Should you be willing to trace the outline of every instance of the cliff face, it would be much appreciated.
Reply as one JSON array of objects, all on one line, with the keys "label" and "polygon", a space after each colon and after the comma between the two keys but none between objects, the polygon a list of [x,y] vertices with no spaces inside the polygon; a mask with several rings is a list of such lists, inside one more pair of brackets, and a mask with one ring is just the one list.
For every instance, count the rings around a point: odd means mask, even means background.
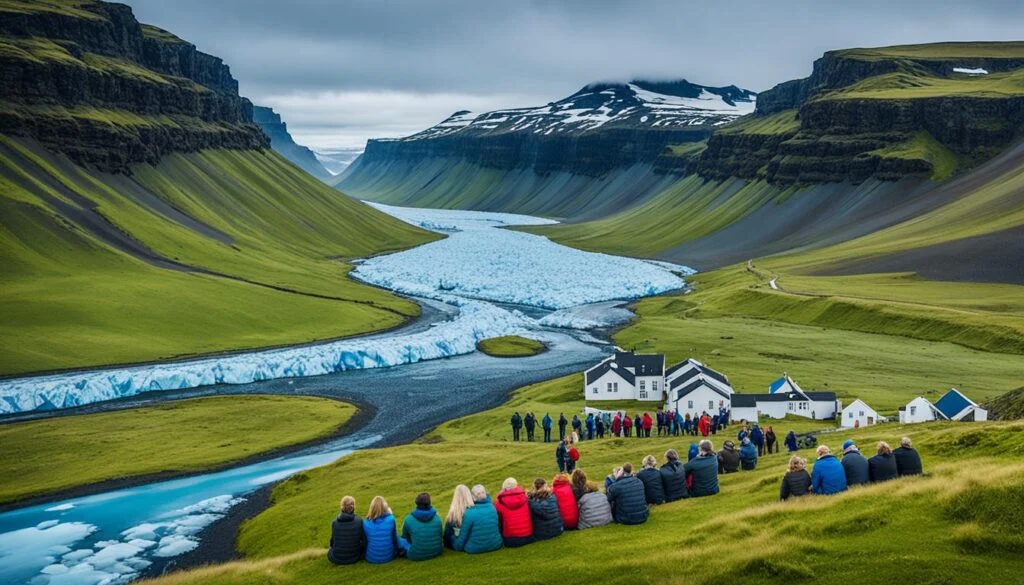
[{"label": "cliff face", "polygon": [[125,171],[132,162],[156,162],[164,153],[212,148],[258,149],[268,147],[269,141],[252,121],[252,104],[238,94],[238,85],[227,66],[218,58],[198,51],[194,46],[165,31],[138,23],[128,6],[98,2],[85,2],[58,8],[37,6],[28,1],[7,3],[0,7],[0,133],[33,137],[47,147],[65,153],[75,161],[111,171]]},{"label": "cliff face", "polygon": [[287,124],[281,120],[281,116],[268,107],[253,106],[253,120],[269,138],[271,147],[291,162],[317,178],[325,180],[333,176],[318,160],[312,150],[304,146],[297,144],[287,130]]},{"label": "cliff face", "polygon": [[[760,94],[754,116],[715,132],[702,156],[697,170],[706,177],[764,178],[776,184],[864,181],[869,178],[892,179],[915,175],[941,179],[987,160],[1011,144],[1024,130],[1024,43],[950,43],[931,45],[831,51],[816,61],[810,77],[786,82]],[[793,119],[792,125],[771,123],[783,117]]]}]

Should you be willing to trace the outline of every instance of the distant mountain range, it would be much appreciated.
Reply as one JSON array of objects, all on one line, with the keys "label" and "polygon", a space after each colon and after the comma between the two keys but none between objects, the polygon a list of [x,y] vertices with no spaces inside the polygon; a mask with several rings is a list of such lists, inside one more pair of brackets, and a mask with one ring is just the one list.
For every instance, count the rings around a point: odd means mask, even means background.
[{"label": "distant mountain range", "polygon": [[287,124],[283,122],[280,115],[268,107],[258,106],[253,106],[253,120],[264,132],[270,139],[272,148],[291,162],[317,178],[325,180],[333,176],[318,159],[312,150],[304,146],[297,144],[287,130]]}]

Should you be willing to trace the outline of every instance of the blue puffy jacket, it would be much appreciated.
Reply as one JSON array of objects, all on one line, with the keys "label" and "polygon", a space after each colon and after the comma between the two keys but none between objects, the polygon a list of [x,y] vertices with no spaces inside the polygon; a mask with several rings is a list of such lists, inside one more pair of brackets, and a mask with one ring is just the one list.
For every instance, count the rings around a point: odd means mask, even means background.
[{"label": "blue puffy jacket", "polygon": [[367,541],[365,559],[371,563],[380,564],[392,561],[398,553],[398,543],[395,517],[390,513],[374,520],[364,519],[364,529]]},{"label": "blue puffy jacket", "polygon": [[829,495],[842,492],[847,490],[847,485],[845,472],[841,462],[834,455],[830,454],[818,459],[813,466],[812,477],[812,488],[815,494],[820,495]]},{"label": "blue puffy jacket", "polygon": [[741,469],[746,470],[755,470],[758,457],[757,447],[753,443],[748,441],[741,446],[739,454],[741,466]]},{"label": "blue puffy jacket", "polygon": [[454,543],[455,550],[473,554],[489,552],[500,549],[503,544],[499,524],[498,513],[488,496],[483,500],[474,502],[474,506],[466,509],[461,527]]},{"label": "blue puffy jacket", "polygon": [[699,451],[698,445],[695,443],[691,443],[688,450],[688,461],[693,460],[698,455]]}]

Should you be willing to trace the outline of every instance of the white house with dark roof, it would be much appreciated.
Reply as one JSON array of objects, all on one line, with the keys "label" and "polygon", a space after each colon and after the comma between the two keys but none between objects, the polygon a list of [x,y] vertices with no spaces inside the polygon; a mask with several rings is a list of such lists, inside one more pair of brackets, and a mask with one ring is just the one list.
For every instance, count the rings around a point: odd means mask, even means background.
[{"label": "white house with dark roof", "polygon": [[953,421],[961,421],[970,422],[987,420],[987,411],[968,398],[955,388],[951,388],[948,392],[939,399],[935,404],[935,409],[946,419]]},{"label": "white house with dark roof", "polygon": [[902,424],[929,422],[937,420],[945,420],[945,416],[940,412],[936,408],[930,401],[923,397],[919,396],[910,401],[907,405],[899,408],[899,422]]},{"label": "white house with dark roof", "polygon": [[718,413],[720,409],[732,410],[732,397],[736,394],[725,375],[708,367],[697,360],[689,359],[668,369],[665,376],[669,396],[666,408],[670,411],[678,410],[681,415],[699,416],[705,412],[712,415]]},{"label": "white house with dark roof", "polygon": [[584,372],[584,391],[586,400],[635,400],[660,402],[664,399],[665,383],[665,359],[663,354],[639,354],[623,351],[617,352]]},{"label": "white house with dark roof", "polygon": [[877,412],[860,399],[856,399],[842,410],[841,415],[840,426],[848,428],[858,428],[878,423],[884,421],[886,417],[881,417]]},{"label": "white house with dark roof", "polygon": [[755,421],[760,415],[772,418],[782,418],[789,414],[815,419],[834,419],[841,409],[841,403],[833,392],[821,392],[805,391],[785,372],[783,376],[769,385],[768,394],[736,394],[732,396],[732,411],[729,419],[736,421],[742,420]]}]

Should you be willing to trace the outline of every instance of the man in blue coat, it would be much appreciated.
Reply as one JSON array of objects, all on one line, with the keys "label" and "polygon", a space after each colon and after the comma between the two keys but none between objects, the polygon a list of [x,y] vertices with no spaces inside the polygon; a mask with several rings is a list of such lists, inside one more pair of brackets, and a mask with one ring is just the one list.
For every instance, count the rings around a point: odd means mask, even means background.
[{"label": "man in blue coat", "polygon": [[549,414],[550,413],[546,413],[542,420],[542,426],[544,434],[544,439],[542,440],[546,443],[551,443],[551,437],[552,425],[553,421]]},{"label": "man in blue coat", "polygon": [[595,426],[595,422],[593,414],[589,414],[586,419],[587,440],[591,440],[594,438]]},{"label": "man in blue coat", "polygon": [[812,470],[812,489],[814,494],[821,495],[829,495],[839,493],[847,490],[846,476],[841,462],[833,455],[827,446],[822,445],[817,448],[817,459]]},{"label": "man in blue coat", "polygon": [[764,456],[764,446],[765,444],[763,431],[760,429],[759,425],[755,423],[750,431],[750,434],[749,438],[756,447],[758,456]]}]

